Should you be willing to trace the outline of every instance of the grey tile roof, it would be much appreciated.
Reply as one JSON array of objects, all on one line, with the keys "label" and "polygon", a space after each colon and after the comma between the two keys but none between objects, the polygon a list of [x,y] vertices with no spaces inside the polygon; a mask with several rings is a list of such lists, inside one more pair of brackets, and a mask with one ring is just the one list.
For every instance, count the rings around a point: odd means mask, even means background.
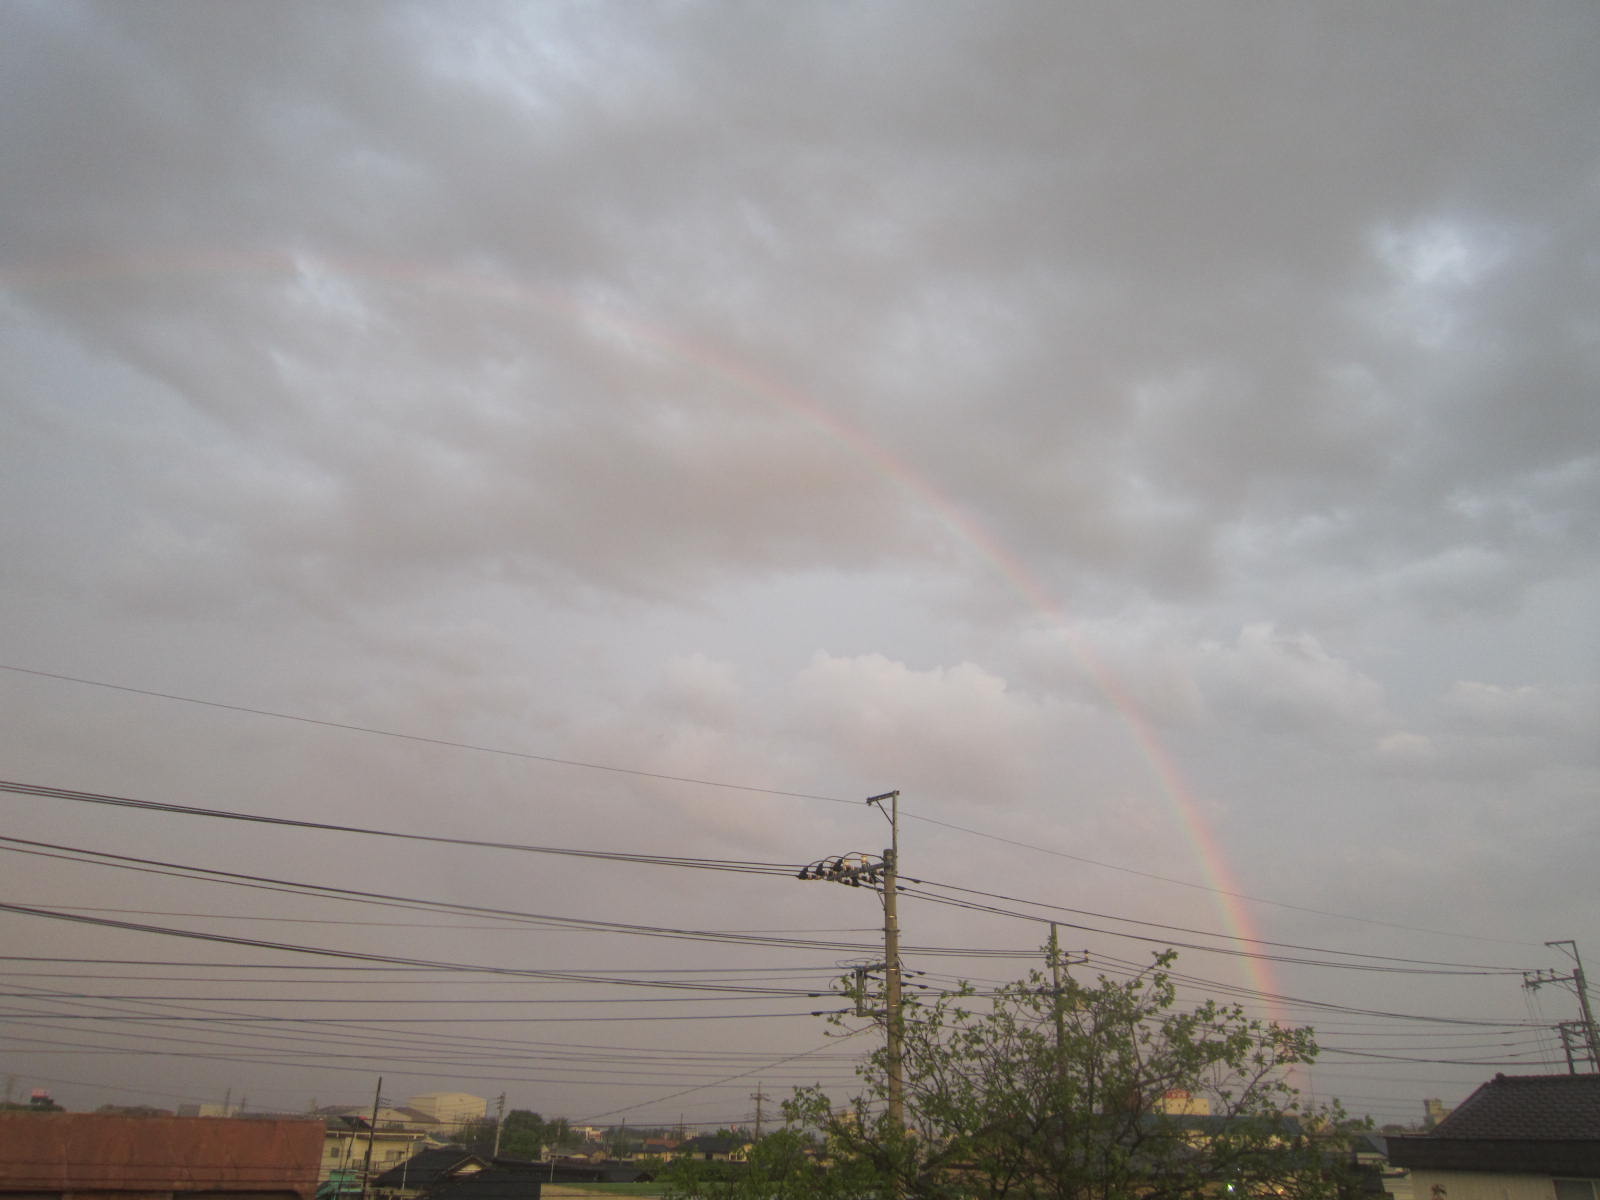
[{"label": "grey tile roof", "polygon": [[1600,1177],[1600,1074],[1578,1075],[1498,1076],[1479,1088],[1429,1135],[1388,1138],[1390,1162],[1397,1166],[1418,1169],[1506,1172]]},{"label": "grey tile roof", "polygon": [[1442,1138],[1520,1139],[1525,1140],[1600,1140],[1600,1074],[1516,1076],[1499,1075],[1479,1088],[1436,1128],[1435,1133]]},{"label": "grey tile roof", "polygon": [[424,1149],[402,1164],[386,1170],[374,1180],[379,1188],[417,1190],[433,1185],[446,1178],[465,1165],[474,1164],[481,1168],[486,1165],[485,1160],[458,1146]]}]

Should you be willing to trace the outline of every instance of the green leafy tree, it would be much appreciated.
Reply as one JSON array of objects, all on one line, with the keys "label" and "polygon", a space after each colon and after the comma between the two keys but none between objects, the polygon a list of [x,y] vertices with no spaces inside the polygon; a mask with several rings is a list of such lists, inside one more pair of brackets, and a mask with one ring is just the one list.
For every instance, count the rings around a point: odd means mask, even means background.
[{"label": "green leafy tree", "polygon": [[[547,1123],[536,1111],[513,1109],[505,1114],[502,1125],[498,1131],[499,1155],[508,1158],[539,1159],[545,1145],[555,1140],[553,1135],[559,1130],[564,1132],[567,1125],[566,1119]],[[474,1153],[487,1157],[495,1152],[497,1137],[497,1121],[493,1116],[465,1121],[458,1130],[455,1141]]]},{"label": "green leafy tree", "polygon": [[[1331,1200],[1345,1185],[1329,1135],[1348,1124],[1338,1109],[1305,1110],[1285,1071],[1317,1055],[1312,1031],[1249,1019],[1240,1008],[1207,1001],[1190,1010],[1178,1009],[1169,951],[1132,980],[1064,981],[1059,990],[1038,973],[982,998],[969,987],[926,1003],[908,1003],[903,1019],[904,1128],[894,1128],[884,1111],[889,1089],[886,1052],[879,1050],[862,1070],[864,1091],[840,1109],[819,1089],[802,1089],[784,1106],[788,1130],[811,1130],[820,1138],[820,1158],[858,1194],[926,1200],[1190,1200],[1203,1195],[1298,1200]],[[749,1198],[824,1194],[803,1189],[807,1172],[790,1160],[790,1174],[682,1192],[686,1196]],[[1173,1111],[1166,1098],[1185,1093],[1208,1100],[1209,1116]]]},{"label": "green leafy tree", "polygon": [[492,1153],[495,1140],[496,1122],[493,1117],[471,1118],[459,1124],[452,1141],[474,1153],[486,1156]]},{"label": "green leafy tree", "polygon": [[569,1119],[564,1117],[556,1117],[545,1122],[545,1137],[546,1143],[553,1151],[560,1148],[571,1146],[576,1140],[572,1132]]},{"label": "green leafy tree", "polygon": [[617,1126],[606,1130],[602,1137],[602,1144],[611,1158],[620,1159],[635,1150],[640,1143],[641,1137],[638,1131],[629,1131],[626,1126]]},{"label": "green leafy tree", "polygon": [[817,1138],[797,1127],[788,1126],[755,1142],[745,1163],[715,1162],[692,1158],[677,1159],[666,1166],[662,1174],[665,1200],[859,1200],[881,1192],[882,1179],[865,1163],[851,1162],[828,1164],[820,1160]]},{"label": "green leafy tree", "polygon": [[526,1159],[539,1159],[545,1146],[550,1139],[550,1125],[535,1111],[515,1109],[506,1114],[500,1142],[501,1156]]}]

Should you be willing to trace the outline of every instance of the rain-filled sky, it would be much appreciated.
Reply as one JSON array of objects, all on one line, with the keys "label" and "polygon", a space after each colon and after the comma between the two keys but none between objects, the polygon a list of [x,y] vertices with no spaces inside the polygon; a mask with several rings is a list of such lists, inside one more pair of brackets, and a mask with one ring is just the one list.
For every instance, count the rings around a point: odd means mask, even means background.
[{"label": "rain-filled sky", "polygon": [[793,877],[810,860],[889,846],[890,824],[865,798],[898,789],[904,964],[925,989],[1000,982],[1041,966],[1052,920],[1078,976],[1122,978],[1175,945],[1187,1003],[1211,995],[1318,1030],[1323,1055],[1299,1085],[1382,1122],[1420,1120],[1426,1096],[1454,1102],[1497,1071],[1566,1071],[1557,1025],[1578,1015],[1570,987],[1525,988],[1523,971],[1570,974],[1569,938],[1600,967],[1600,404],[1600,10],[1589,3],[1329,5],[928,2],[210,3],[199,0],[0,0],[0,554],[0,813],[0,1073],[15,1098],[42,1087],[69,1107],[237,1102],[275,1111],[460,1090],[578,1121],[718,1127],[816,1081],[842,1098],[877,1032],[852,1016],[829,1038],[830,979],[884,955],[874,894]]}]

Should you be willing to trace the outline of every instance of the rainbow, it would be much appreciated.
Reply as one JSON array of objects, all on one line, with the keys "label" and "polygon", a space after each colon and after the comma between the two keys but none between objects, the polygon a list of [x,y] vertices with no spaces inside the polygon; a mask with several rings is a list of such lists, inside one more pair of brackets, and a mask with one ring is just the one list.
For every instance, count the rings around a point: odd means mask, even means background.
[{"label": "rainbow", "polygon": [[[627,334],[693,366],[710,371],[778,404],[848,447],[917,498],[950,531],[992,565],[1040,616],[1065,633],[1071,651],[1126,725],[1153,774],[1177,824],[1193,850],[1204,877],[1204,888],[1213,894],[1223,925],[1232,936],[1246,943],[1265,940],[1246,903],[1223,847],[1205,819],[1199,802],[1154,727],[1108,667],[1072,631],[1061,606],[1034,572],[983,526],[909,464],[862,430],[824,407],[817,399],[780,379],[760,373],[721,348],[674,335],[661,327],[606,314],[604,320],[617,323]],[[1267,960],[1244,959],[1252,987],[1270,999],[1280,990]],[[1268,999],[1269,1012],[1275,1020],[1288,1021],[1277,1000]]]},{"label": "rainbow", "polygon": [[[418,267],[414,262],[269,250],[254,252],[196,252],[191,250],[0,267],[0,279],[17,288],[49,287],[87,280],[165,275],[291,275],[310,262],[356,278],[411,285],[421,282],[483,302],[550,313],[580,326],[603,329],[637,346],[642,345],[695,371],[705,372],[784,409],[872,465],[875,471],[894,480],[1013,587],[1036,613],[1065,634],[1070,650],[1121,718],[1149,766],[1176,823],[1191,847],[1227,932],[1244,942],[1262,941],[1260,930],[1244,902],[1224,849],[1206,821],[1198,801],[1153,726],[1114,675],[1072,631],[1061,606],[1026,563],[916,469],[857,426],[825,407],[818,399],[780,378],[758,371],[725,348],[561,293],[490,275]],[[1269,963],[1259,959],[1245,959],[1252,987],[1270,998],[1278,992]],[[1269,1002],[1274,1019],[1284,1019],[1275,1002]]]}]

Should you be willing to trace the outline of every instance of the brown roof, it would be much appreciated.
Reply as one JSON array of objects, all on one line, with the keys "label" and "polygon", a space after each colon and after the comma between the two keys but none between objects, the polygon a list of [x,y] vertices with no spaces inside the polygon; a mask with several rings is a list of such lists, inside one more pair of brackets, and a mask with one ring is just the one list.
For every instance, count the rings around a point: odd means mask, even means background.
[{"label": "brown roof", "polygon": [[9,1192],[240,1192],[279,1194],[309,1200],[315,1195],[324,1135],[323,1122],[312,1120],[239,1120],[223,1118],[142,1117],[70,1113],[0,1113],[0,1197]]}]

